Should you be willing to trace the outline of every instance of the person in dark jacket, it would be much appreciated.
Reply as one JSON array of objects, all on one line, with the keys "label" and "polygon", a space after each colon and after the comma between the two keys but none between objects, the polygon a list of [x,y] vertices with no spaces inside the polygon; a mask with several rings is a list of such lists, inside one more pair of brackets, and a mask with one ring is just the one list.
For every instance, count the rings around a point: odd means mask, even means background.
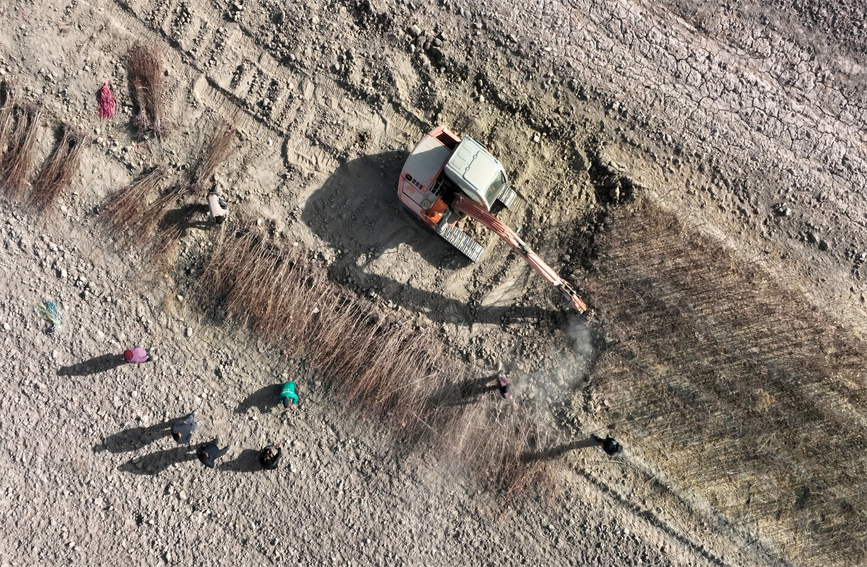
[{"label": "person in dark jacket", "polygon": [[209,443],[198,448],[196,452],[198,458],[207,468],[215,468],[215,460],[224,454],[225,450],[221,451],[218,447],[219,441],[219,436]]},{"label": "person in dark jacket", "polygon": [[187,444],[190,440],[192,432],[196,430],[199,426],[199,422],[195,422],[195,411],[185,417],[174,422],[171,429],[172,435],[176,442],[180,444]]},{"label": "person in dark jacket", "polygon": [[610,456],[617,456],[623,453],[623,447],[614,438],[607,436],[604,440],[594,434],[595,435],[591,435],[592,440],[601,446],[606,453]]},{"label": "person in dark jacket", "polygon": [[276,469],[282,454],[282,448],[279,444],[275,446],[267,446],[259,453],[258,460],[265,470],[272,470]]}]

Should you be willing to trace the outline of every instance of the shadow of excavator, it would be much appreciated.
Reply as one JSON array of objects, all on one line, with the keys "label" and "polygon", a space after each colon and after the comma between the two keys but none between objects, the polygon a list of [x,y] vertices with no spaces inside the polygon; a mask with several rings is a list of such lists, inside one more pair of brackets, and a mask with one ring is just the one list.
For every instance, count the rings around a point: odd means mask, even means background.
[{"label": "shadow of excavator", "polygon": [[[400,262],[406,247],[436,270],[445,273],[471,269],[472,262],[402,206],[397,195],[397,180],[408,154],[404,151],[391,151],[361,157],[341,165],[306,202],[301,218],[315,234],[342,252],[332,263],[333,273],[339,278],[349,278],[362,290],[374,290],[385,299],[394,302],[412,312],[424,312],[432,321],[464,324],[479,323],[498,324],[505,321],[536,320],[547,318],[560,321],[560,312],[529,305],[516,305],[509,301],[498,301],[493,305],[478,304],[472,307],[465,301],[450,298],[441,293],[413,286],[414,277],[409,269],[401,269]],[[514,285],[521,286],[526,283],[526,278],[520,278]]]}]

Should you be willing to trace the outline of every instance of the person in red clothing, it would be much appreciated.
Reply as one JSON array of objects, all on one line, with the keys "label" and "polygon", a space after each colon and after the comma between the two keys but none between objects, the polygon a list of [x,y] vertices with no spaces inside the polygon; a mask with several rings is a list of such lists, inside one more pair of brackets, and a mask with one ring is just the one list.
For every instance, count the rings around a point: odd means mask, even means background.
[{"label": "person in red clothing", "polygon": [[128,363],[141,363],[151,361],[155,361],[159,358],[156,355],[152,354],[153,348],[135,347],[134,348],[126,349],[124,353],[124,360]]},{"label": "person in red clothing", "polygon": [[501,395],[505,399],[512,399],[511,386],[508,381],[505,374],[502,372],[497,373],[497,387]]}]

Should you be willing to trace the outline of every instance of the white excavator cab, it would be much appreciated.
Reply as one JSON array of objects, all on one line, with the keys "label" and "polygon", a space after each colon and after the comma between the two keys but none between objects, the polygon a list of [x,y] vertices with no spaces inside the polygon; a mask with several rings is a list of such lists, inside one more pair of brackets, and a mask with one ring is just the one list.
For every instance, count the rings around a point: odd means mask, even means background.
[{"label": "white excavator cab", "polygon": [[398,195],[404,206],[474,262],[479,260],[484,250],[482,246],[455,226],[462,216],[450,207],[457,195],[462,195],[489,213],[495,201],[499,201],[508,208],[512,206],[518,194],[508,185],[506,173],[502,165],[480,143],[469,137],[460,138],[443,126],[438,126],[424,136],[408,156],[398,183]]},{"label": "white excavator cab", "polygon": [[449,157],[444,169],[445,175],[462,190],[464,194],[490,212],[494,202],[504,191],[508,184],[505,170],[499,161],[490,154],[480,143],[466,135]]}]

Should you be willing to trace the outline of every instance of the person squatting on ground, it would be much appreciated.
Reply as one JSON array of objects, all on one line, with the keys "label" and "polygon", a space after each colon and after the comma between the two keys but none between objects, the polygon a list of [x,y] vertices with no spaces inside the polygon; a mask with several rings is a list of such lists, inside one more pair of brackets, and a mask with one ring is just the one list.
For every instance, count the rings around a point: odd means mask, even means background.
[{"label": "person squatting on ground", "polygon": [[259,453],[258,460],[265,470],[272,470],[276,469],[282,454],[282,446],[278,444],[274,446],[267,446]]},{"label": "person squatting on ground", "polygon": [[195,421],[195,412],[194,412],[181,419],[174,422],[171,429],[172,435],[176,442],[180,444],[188,444],[190,441],[192,432],[198,428],[200,424]]},{"label": "person squatting on ground", "polygon": [[215,468],[215,460],[221,456],[226,451],[221,451],[218,447],[219,441],[219,437],[216,437],[213,441],[197,449],[196,454],[198,458],[207,468]]},{"label": "person squatting on ground", "polygon": [[158,360],[158,356],[152,354],[154,348],[133,347],[135,348],[126,349],[124,353],[124,360],[128,363],[141,363]]},{"label": "person squatting on ground", "polygon": [[279,398],[282,403],[285,411],[293,407],[298,403],[299,399],[296,393],[296,384],[290,380],[283,385]]},{"label": "person squatting on ground", "polygon": [[207,199],[209,208],[210,216],[214,221],[215,223],[219,224],[223,222],[228,212],[228,206],[226,202],[216,190],[216,188],[208,192]]},{"label": "person squatting on ground", "polygon": [[591,435],[591,439],[601,446],[606,453],[610,456],[617,456],[623,453],[623,447],[612,437],[608,436],[604,440],[594,434]]},{"label": "person squatting on ground", "polygon": [[512,399],[512,395],[510,391],[511,387],[504,373],[501,372],[497,374],[498,391],[499,390],[501,396],[505,399]]}]

